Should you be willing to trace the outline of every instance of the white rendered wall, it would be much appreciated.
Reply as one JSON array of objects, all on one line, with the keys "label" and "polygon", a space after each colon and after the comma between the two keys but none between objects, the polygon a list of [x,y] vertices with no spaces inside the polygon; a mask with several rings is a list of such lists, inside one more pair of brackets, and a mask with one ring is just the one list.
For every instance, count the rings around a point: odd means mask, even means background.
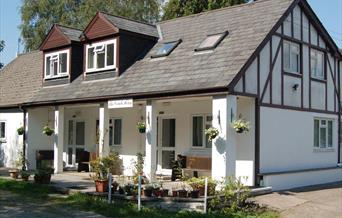
[{"label": "white rendered wall", "polygon": [[[337,160],[337,155],[338,121],[336,115],[332,115],[308,112],[304,112],[289,110],[260,107],[260,173],[285,171],[336,166]],[[314,133],[313,129],[315,117],[333,119],[333,148],[326,150],[314,149],[313,144]]]},{"label": "white rendered wall", "polygon": [[335,168],[335,169],[315,171],[302,172],[298,173],[281,174],[275,175],[268,175],[263,177],[264,185],[267,186],[271,186],[273,191],[277,191],[282,190],[304,186],[314,185],[327,183],[339,181],[342,181],[342,168]]},{"label": "white rendered wall", "polygon": [[11,167],[15,167],[15,161],[17,161],[19,156],[18,157],[18,152],[22,151],[23,145],[23,136],[19,136],[17,133],[17,128],[23,126],[23,113],[19,112],[6,112],[4,113],[0,113],[0,121],[5,121],[6,123],[6,139],[2,141],[0,141],[0,166]]}]

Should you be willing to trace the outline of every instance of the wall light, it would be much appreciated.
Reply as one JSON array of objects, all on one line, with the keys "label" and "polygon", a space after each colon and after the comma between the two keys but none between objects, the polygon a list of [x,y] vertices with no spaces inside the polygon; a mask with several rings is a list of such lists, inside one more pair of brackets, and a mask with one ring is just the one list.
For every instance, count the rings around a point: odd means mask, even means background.
[{"label": "wall light", "polygon": [[297,91],[297,90],[299,86],[300,85],[296,83],[296,84],[293,85],[292,88],[293,91]]}]

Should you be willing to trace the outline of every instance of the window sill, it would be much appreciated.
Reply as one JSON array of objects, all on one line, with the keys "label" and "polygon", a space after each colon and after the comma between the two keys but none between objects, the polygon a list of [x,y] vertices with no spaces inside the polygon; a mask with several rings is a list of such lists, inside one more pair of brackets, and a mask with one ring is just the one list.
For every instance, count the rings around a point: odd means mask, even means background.
[{"label": "window sill", "polygon": [[328,81],[325,79],[317,78],[315,77],[311,77],[311,80],[316,82],[325,83]]},{"label": "window sill", "polygon": [[7,142],[6,139],[0,139],[0,143],[6,143]]},{"label": "window sill", "polygon": [[110,72],[108,71],[113,72],[113,71],[115,72],[118,70],[115,68],[104,68],[102,69],[94,70],[90,71],[86,71],[85,74],[87,75],[101,73]]},{"label": "window sill", "polygon": [[53,80],[64,79],[70,77],[67,75],[63,76],[53,77],[48,78],[44,78],[45,81],[49,81]]},{"label": "window sill", "polygon": [[286,75],[296,77],[302,78],[303,76],[301,73],[297,72],[284,71],[284,75]]},{"label": "window sill", "polygon": [[336,150],[333,148],[314,148],[313,151],[315,153],[329,152],[333,152]]}]

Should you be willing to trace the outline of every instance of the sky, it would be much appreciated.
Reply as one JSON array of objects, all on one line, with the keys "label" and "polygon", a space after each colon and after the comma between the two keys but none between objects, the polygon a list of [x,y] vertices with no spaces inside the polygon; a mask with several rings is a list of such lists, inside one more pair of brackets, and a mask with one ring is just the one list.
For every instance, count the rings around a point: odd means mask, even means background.
[{"label": "sky", "polygon": [[[23,0],[0,0],[0,39],[5,41],[6,45],[4,51],[0,53],[0,62],[7,64],[16,57],[18,49],[18,40],[20,36],[19,26],[21,22],[20,11],[20,7]],[[342,49],[342,0],[307,0],[323,24],[334,40],[337,45]],[[21,52],[23,49],[23,45],[19,45],[19,51]]]}]

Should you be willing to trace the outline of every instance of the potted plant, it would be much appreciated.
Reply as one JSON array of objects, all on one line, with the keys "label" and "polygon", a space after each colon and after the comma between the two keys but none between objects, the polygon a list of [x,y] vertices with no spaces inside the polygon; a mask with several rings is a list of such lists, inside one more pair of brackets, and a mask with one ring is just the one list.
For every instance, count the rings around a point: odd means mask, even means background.
[{"label": "potted plant", "polygon": [[137,128],[139,131],[139,133],[145,133],[146,131],[146,126],[145,122],[141,122],[141,121],[137,123]]},{"label": "potted plant", "polygon": [[232,123],[232,128],[238,133],[248,132],[250,128],[249,122],[246,121],[241,119],[237,119],[239,120],[234,120]]},{"label": "potted plant", "polygon": [[124,195],[125,194],[124,187],[123,186],[119,186],[119,190],[118,188],[119,194]]},{"label": "potted plant", "polygon": [[24,126],[23,128],[22,126],[18,128],[17,131],[18,135],[23,135],[25,131]]},{"label": "potted plant", "polygon": [[178,191],[176,190],[172,190],[172,197],[178,197]]},{"label": "potted plant", "polygon": [[49,184],[51,180],[51,175],[53,174],[54,170],[54,169],[50,167],[43,166],[39,168],[38,168],[36,172],[35,171],[34,179],[35,183],[42,184]]},{"label": "potted plant", "polygon": [[44,126],[43,129],[42,133],[48,136],[52,136],[50,135],[54,134],[54,129],[53,129],[48,126]]},{"label": "potted plant", "polygon": [[144,195],[147,197],[152,197],[152,195],[154,188],[152,185],[146,185],[144,188]]},{"label": "potted plant", "polygon": [[28,181],[31,174],[29,171],[21,171],[21,174],[20,172],[22,180],[24,181]]},{"label": "potted plant", "polygon": [[132,196],[134,192],[134,185],[132,184],[128,184],[123,187],[126,195],[128,196]]},{"label": "potted plant", "polygon": [[188,183],[191,187],[192,188],[191,195],[192,198],[198,198],[200,196],[201,188],[204,192],[204,187],[205,187],[203,179],[198,178],[194,177],[190,179],[189,178]]},{"label": "potted plant", "polygon": [[18,179],[19,173],[20,171],[17,169],[9,169],[8,171],[10,175],[10,177],[14,179]]},{"label": "potted plant", "polygon": [[182,190],[178,190],[178,197],[185,198],[188,196],[188,191],[184,189],[180,189]]},{"label": "potted plant", "polygon": [[211,127],[205,130],[205,134],[208,136],[208,140],[211,141],[215,139],[219,134],[219,133],[218,129],[214,127]]},{"label": "potted plant", "polygon": [[112,190],[111,188],[112,193],[115,193],[118,189],[119,184],[115,181],[112,183]]}]

